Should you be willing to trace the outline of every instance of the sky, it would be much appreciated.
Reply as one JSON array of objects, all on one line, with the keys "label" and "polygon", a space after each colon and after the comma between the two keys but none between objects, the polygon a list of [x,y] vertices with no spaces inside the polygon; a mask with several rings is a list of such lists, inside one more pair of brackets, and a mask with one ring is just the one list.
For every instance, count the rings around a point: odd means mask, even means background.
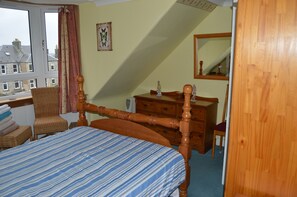
[{"label": "sky", "polygon": [[[28,13],[27,11],[10,9],[0,8],[0,46],[5,45],[11,45],[15,38],[19,39],[23,45],[30,45],[29,26]],[[54,49],[58,43],[58,17],[57,13],[47,13],[46,16],[47,41],[49,53],[54,53]]]}]

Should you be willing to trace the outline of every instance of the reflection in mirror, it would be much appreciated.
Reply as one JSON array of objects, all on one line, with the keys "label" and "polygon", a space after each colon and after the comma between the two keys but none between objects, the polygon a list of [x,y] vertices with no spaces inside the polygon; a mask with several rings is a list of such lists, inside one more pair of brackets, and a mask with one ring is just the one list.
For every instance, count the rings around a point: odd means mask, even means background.
[{"label": "reflection in mirror", "polygon": [[194,78],[201,79],[209,79],[224,80],[228,80],[229,72],[230,59],[231,47],[231,33],[229,32],[227,33],[205,34],[200,34],[194,35]]}]

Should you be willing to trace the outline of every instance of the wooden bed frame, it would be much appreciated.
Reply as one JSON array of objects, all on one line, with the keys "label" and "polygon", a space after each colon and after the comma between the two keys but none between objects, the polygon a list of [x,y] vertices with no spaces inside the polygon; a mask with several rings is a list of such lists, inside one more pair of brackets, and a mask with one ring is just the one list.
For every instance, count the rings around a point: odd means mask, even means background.
[{"label": "wooden bed frame", "polygon": [[[184,197],[187,196],[187,189],[189,185],[190,181],[190,171],[189,160],[191,156],[190,141],[190,130],[189,128],[191,116],[190,111],[191,107],[190,105],[190,101],[192,90],[192,85],[185,85],[183,90],[185,99],[184,103],[183,108],[182,120],[180,120],[169,118],[160,118],[152,116],[149,116],[138,113],[131,113],[119,110],[106,108],[102,106],[97,106],[86,102],[86,99],[83,87],[84,80],[82,76],[79,76],[78,79],[79,90],[78,95],[78,102],[77,107],[79,114],[79,119],[77,123],[78,126],[89,126],[97,128],[114,132],[123,135],[129,136],[140,139],[152,142],[166,146],[171,147],[169,140],[152,130],[141,125],[136,123],[147,123],[153,125],[159,125],[170,128],[179,129],[182,134],[181,144],[179,146],[178,151],[183,155],[185,163],[186,173],[186,178],[184,182],[179,186],[180,192],[180,196]],[[109,117],[111,119],[100,119],[92,121],[90,125],[88,125],[88,121],[86,119],[85,112],[95,113],[100,115]]]}]

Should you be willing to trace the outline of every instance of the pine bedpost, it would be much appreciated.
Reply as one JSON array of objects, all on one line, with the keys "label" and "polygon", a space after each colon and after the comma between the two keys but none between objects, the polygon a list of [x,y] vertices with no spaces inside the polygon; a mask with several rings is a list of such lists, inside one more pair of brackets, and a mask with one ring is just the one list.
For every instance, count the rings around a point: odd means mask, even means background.
[{"label": "pine bedpost", "polygon": [[185,163],[186,173],[186,178],[184,182],[180,185],[180,196],[182,197],[186,197],[187,195],[187,189],[190,183],[190,168],[189,161],[191,156],[190,139],[190,126],[191,115],[190,111],[191,109],[191,105],[190,101],[192,92],[192,86],[188,84],[184,86],[183,90],[185,98],[184,102],[183,109],[182,119],[180,123],[180,131],[182,134],[181,143],[179,146],[179,152],[183,155]]},{"label": "pine bedpost", "polygon": [[79,75],[77,79],[78,85],[78,97],[77,110],[79,113],[79,120],[77,121],[77,125],[80,126],[88,126],[88,123],[86,119],[84,106],[86,102],[85,94],[83,88],[84,79],[82,75]]}]

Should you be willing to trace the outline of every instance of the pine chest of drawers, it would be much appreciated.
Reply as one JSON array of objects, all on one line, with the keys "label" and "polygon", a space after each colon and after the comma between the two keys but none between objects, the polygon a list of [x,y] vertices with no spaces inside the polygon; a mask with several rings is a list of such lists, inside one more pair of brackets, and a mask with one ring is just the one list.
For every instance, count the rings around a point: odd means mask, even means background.
[{"label": "pine chest of drawers", "polygon": [[[216,123],[217,109],[217,102],[199,101],[199,100],[191,103],[191,121],[190,125],[191,133],[190,140],[192,149],[196,150],[203,154],[207,152],[212,146],[213,129]],[[148,93],[149,94],[135,95],[136,107],[136,112],[161,117],[168,117],[181,119],[182,113],[183,99],[177,98],[179,97],[163,96],[157,97],[156,95],[152,95]],[[181,135],[178,130],[170,129],[160,126],[156,126],[146,125],[165,137],[170,140],[171,145],[179,145],[181,139]]]}]

